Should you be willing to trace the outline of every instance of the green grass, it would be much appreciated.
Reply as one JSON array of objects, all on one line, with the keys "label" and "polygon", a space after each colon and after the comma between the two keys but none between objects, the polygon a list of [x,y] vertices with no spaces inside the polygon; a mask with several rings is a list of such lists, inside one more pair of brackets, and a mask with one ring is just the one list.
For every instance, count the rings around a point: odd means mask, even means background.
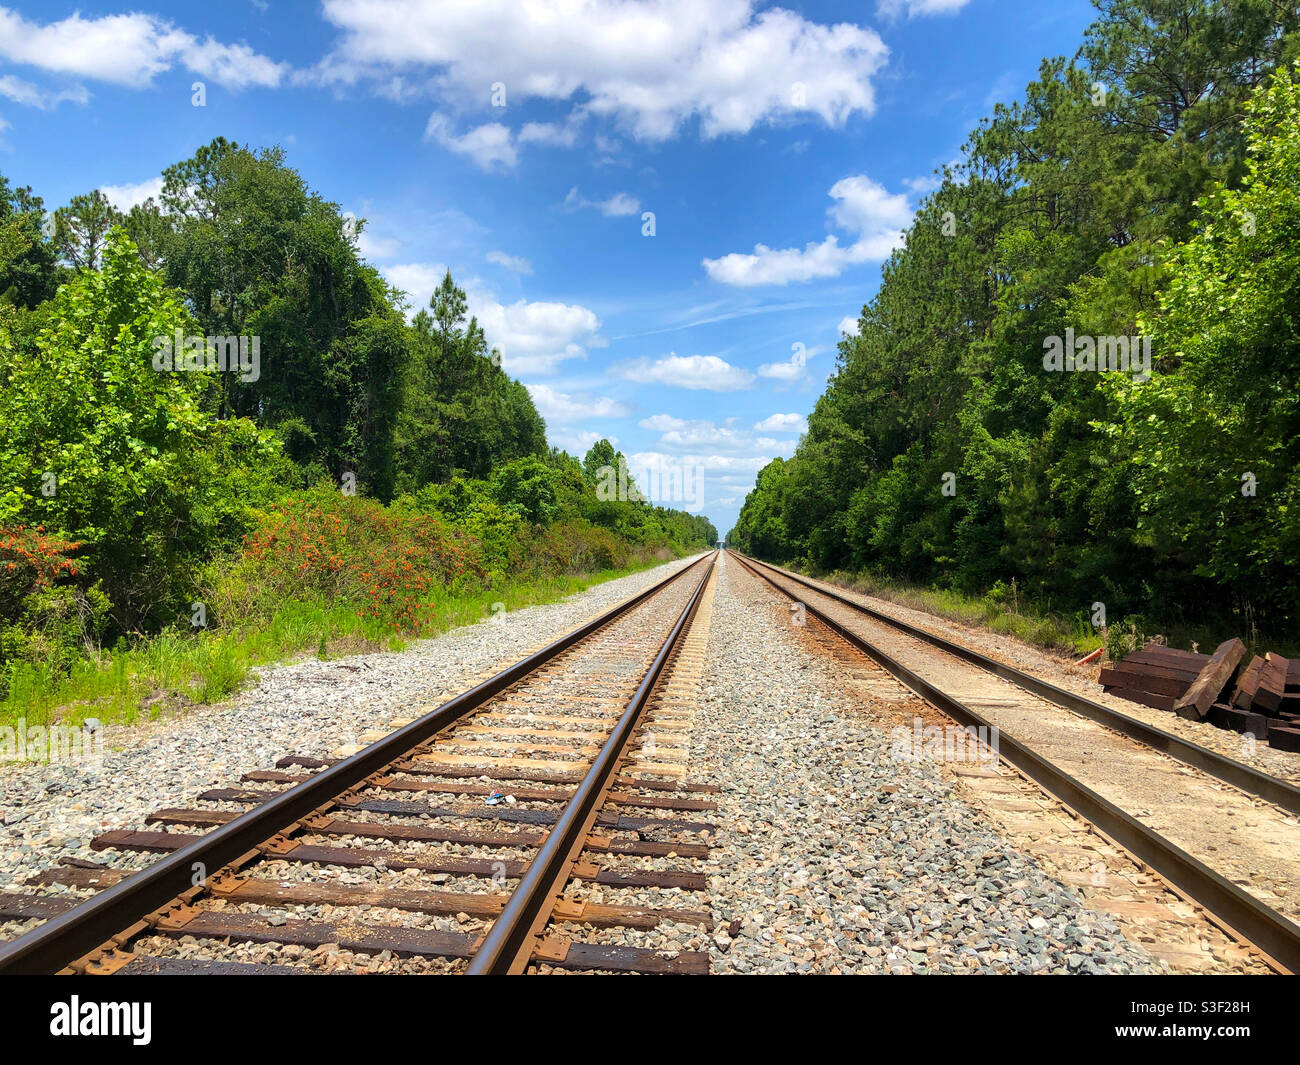
[{"label": "green grass", "polygon": [[870,574],[854,574],[838,571],[820,576],[792,564],[791,568],[845,588],[950,620],[1013,636],[1027,643],[1082,656],[1102,646],[1103,634],[1094,630],[1084,613],[1071,617],[1036,610],[1033,605],[1015,593],[978,597],[946,589],[932,589]]},{"label": "green grass", "polygon": [[[361,652],[404,650],[410,640],[370,619],[359,619],[354,605],[312,601],[283,602],[265,622],[248,628],[193,633],[170,631],[77,662],[68,674],[57,673],[44,664],[14,663],[5,698],[0,701],[0,725],[13,725],[22,717],[29,725],[76,724],[92,717],[113,724],[133,724],[180,712],[192,705],[215,703],[229,697],[245,683],[254,667],[311,654],[330,659]],[[508,583],[492,589],[456,595],[439,587],[431,599],[436,619],[424,637],[490,618],[501,603],[507,611],[558,600],[600,583],[662,564],[652,558],[618,569]]]},{"label": "green grass", "polygon": [[1111,659],[1122,657],[1135,647],[1158,637],[1168,646],[1209,653],[1224,640],[1238,634],[1253,655],[1269,650],[1289,658],[1300,654],[1294,638],[1273,638],[1256,633],[1230,631],[1228,627],[1217,627],[1144,619],[1133,625],[1127,618],[1113,623],[1104,633],[1093,628],[1087,610],[1081,609],[1073,617],[1045,610],[1007,586],[981,597],[954,591],[920,586],[882,576],[836,571],[824,575],[791,563],[786,567],[858,592],[961,623],[1011,635],[1027,643],[1077,656],[1085,655],[1106,644]]}]

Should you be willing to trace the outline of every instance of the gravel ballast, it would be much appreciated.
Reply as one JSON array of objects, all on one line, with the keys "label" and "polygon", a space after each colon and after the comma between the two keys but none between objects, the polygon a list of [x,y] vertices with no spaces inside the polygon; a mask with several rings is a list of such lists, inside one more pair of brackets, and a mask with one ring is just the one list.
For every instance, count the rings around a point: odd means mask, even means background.
[{"label": "gravel ballast", "polygon": [[825,679],[825,663],[808,654],[763,605],[767,593],[734,562],[724,560],[715,604],[706,675],[696,722],[690,779],[719,784],[720,847],[709,862],[711,901],[721,931],[713,939],[714,972],[1017,972],[1143,973],[1164,971],[1159,963],[1122,936],[1110,917],[1088,910],[1071,889],[1049,879],[1034,862],[991,831],[981,813],[958,799],[932,763],[890,760],[891,732],[871,725],[870,708],[855,704]]},{"label": "gravel ballast", "polygon": [[[590,930],[580,938],[667,951],[707,950],[715,973],[854,972],[907,973],[1142,973],[1166,971],[1161,963],[1122,935],[1111,916],[1095,912],[990,826],[986,814],[956,796],[950,779],[930,762],[890,758],[894,736],[861,693],[853,694],[793,630],[765,587],[724,556],[718,563],[712,617],[691,731],[687,780],[719,785],[711,856],[690,863],[707,877],[708,893],[616,888],[591,892],[597,902],[712,910],[714,929],[673,921],[645,934],[622,929]],[[0,887],[22,888],[24,879],[69,855],[134,869],[153,861],[152,855],[90,850],[90,837],[111,828],[142,828],[146,814],[163,805],[189,806],[205,787],[234,785],[244,771],[269,767],[285,752],[325,756],[396,717],[410,717],[689,563],[683,560],[601,585],[558,604],[524,609],[417,644],[403,652],[261,668],[256,683],[230,703],[113,735],[101,767],[91,772],[65,765],[0,766]],[[371,966],[370,958],[287,957],[261,946],[244,946],[240,960],[282,960],[327,969]],[[409,884],[424,879],[386,869],[348,873],[346,881]],[[681,866],[680,859],[654,859],[625,863],[645,870]],[[188,955],[207,949],[183,939],[158,949]],[[421,927],[462,928],[459,918],[418,918]],[[402,971],[446,971],[445,965],[402,964]],[[490,884],[466,878],[458,887],[488,892]],[[319,875],[306,865],[293,878]]]},{"label": "gravel ballast", "polygon": [[287,752],[322,757],[359,741],[362,734],[465,689],[480,673],[503,667],[687,565],[694,558],[678,560],[596,586],[559,602],[495,614],[493,618],[415,643],[403,652],[364,654],[333,660],[258,667],[255,681],[231,701],[139,727],[107,727],[103,761],[96,769],[67,764],[0,763],[0,887],[18,887],[25,878],[69,855],[132,869],[150,863],[152,856],[90,849],[91,836],[110,829],[143,827],[144,816],[161,806],[190,806],[195,795],[208,787],[234,786],[243,772],[267,768]]}]

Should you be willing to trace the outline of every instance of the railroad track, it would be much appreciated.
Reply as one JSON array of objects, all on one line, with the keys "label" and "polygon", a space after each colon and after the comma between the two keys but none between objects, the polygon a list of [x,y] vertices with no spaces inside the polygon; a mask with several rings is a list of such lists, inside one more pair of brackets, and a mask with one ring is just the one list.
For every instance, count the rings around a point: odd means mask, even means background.
[{"label": "railroad track", "polygon": [[155,810],[146,830],[103,832],[91,846],[132,860],[164,855],[137,868],[75,861],[29,879],[27,887],[59,887],[84,897],[15,891],[0,892],[0,923],[22,932],[0,946],[0,973],[180,974],[308,971],[295,963],[312,954],[347,952],[371,970],[480,974],[534,971],[707,973],[708,953],[628,944],[668,922],[710,930],[708,908],[691,904],[706,884],[692,863],[710,852],[709,788],[681,782],[675,766],[663,764],[677,719],[673,704],[661,705],[714,571],[714,552],[349,757],[337,761],[289,755],[271,769],[247,773],[237,786],[203,792],[191,807]]},{"label": "railroad track", "polygon": [[[1299,808],[1297,790],[1289,784],[1124,715],[833,592],[802,577],[732,552],[727,553],[748,571],[765,582],[962,727],[998,735],[997,755],[1077,813],[1188,899],[1198,904],[1229,936],[1252,945],[1277,971],[1300,971],[1300,929],[1289,914],[1259,898],[1180,845],[1179,808],[1183,810],[1181,833],[1196,847],[1226,858],[1238,844],[1227,828],[1218,836],[1204,815],[1207,807],[1221,805],[1277,834],[1276,859],[1285,873],[1300,836],[1293,816]],[[1124,807],[1146,782],[1138,774],[1151,774],[1154,785],[1139,817]],[[1113,758],[1121,780],[1107,779],[1097,766]],[[1171,812],[1158,830],[1150,823]]]}]

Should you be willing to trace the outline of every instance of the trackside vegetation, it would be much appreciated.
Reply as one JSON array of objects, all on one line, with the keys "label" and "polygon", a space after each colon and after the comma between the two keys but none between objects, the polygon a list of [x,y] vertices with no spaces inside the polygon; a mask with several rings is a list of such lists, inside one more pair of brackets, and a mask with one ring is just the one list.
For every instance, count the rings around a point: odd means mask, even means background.
[{"label": "trackside vegetation", "polygon": [[410,321],[405,295],[389,286],[356,250],[362,225],[311,191],[278,149],[258,151],[219,139],[165,172],[161,196],[123,214],[95,191],[48,214],[39,195],[0,176],[0,718],[122,720],[228,696],[256,664],[303,651],[324,656],[389,647],[703,548],[718,536],[703,516],[652,505],[635,492],[610,500],[597,491],[598,458],[627,461],[603,440],[582,460],[547,445],[545,426],[524,386],[505,372],[450,273]]},{"label": "trackside vegetation", "polygon": [[764,467],[727,541],[758,557],[823,573],[838,571],[911,595],[922,589],[992,617],[1017,615],[1051,643],[1096,644],[1099,617],[1107,631],[1212,646],[1231,633],[1274,648],[1300,645],[1300,239],[1300,14],[1293,7],[1248,0],[1103,0],[1076,57],[1046,60],[1021,100],[996,107],[970,136],[959,161],[943,170],[858,320],[857,334],[841,339],[837,366],[794,455]]}]

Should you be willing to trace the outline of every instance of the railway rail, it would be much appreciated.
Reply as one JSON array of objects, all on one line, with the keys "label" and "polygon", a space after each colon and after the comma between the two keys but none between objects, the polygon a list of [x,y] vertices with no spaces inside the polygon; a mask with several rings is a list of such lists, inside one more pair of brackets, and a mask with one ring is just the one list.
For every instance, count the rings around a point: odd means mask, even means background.
[{"label": "railway rail", "polygon": [[[681,892],[703,891],[704,876],[683,863],[708,856],[713,825],[698,818],[713,807],[705,786],[683,784],[629,763],[641,725],[680,653],[714,570],[715,551],[349,757],[333,761],[290,755],[271,769],[246,774],[240,786],[204,792],[192,808],[155,810],[148,831],[109,831],[93,840],[94,849],[162,857],[136,870],[81,862],[47,871],[27,884],[97,892],[86,899],[13,891],[0,892],[0,923],[41,921],[0,947],[0,973],[122,973],[293,972],[294,951],[268,961],[241,958],[239,947],[333,949],[424,964],[423,970],[471,974],[516,973],[537,968],[623,972],[707,972],[708,954],[696,951],[668,952],[574,938],[568,930],[611,928],[651,930],[666,920],[710,928],[710,913],[680,906]],[[671,891],[671,907],[586,901],[569,887],[595,883],[609,893]],[[167,946],[182,937],[216,944],[217,959],[176,955]]]},{"label": "railway rail", "polygon": [[[1146,746],[1275,805],[1287,813],[1296,813],[1296,790],[1292,786],[1112,710],[826,589],[800,576],[729,550],[728,554],[749,571],[805,610],[839,637],[872,660],[930,704],[966,728],[992,730],[997,723],[935,684],[880,646],[881,636],[868,636],[860,625],[848,624],[844,611],[902,634],[909,640],[944,652],[1019,687],[1037,699],[1049,701]],[[1279,972],[1300,972],[1300,926],[1232,881],[1036,750],[999,727],[998,756],[1087,820],[1201,907],[1231,934],[1255,946]]]}]

